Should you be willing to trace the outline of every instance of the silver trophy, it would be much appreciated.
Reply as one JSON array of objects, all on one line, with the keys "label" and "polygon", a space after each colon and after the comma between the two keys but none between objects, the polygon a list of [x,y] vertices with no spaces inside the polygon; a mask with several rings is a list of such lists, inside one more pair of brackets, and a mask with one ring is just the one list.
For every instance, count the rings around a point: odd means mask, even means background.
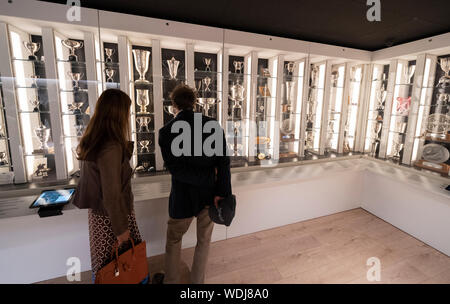
[{"label": "silver trophy", "polygon": [[73,91],[75,92],[80,90],[79,83],[84,74],[82,73],[74,73],[69,71],[68,70],[67,75],[71,78],[73,86]]},{"label": "silver trophy", "polygon": [[141,140],[140,142],[139,140],[140,149],[140,153],[146,153],[144,152],[148,153],[150,152],[149,149],[149,145],[153,142],[150,140]]},{"label": "silver trophy", "polygon": [[285,101],[282,105],[282,112],[285,113],[290,113],[292,110],[292,103],[294,92],[295,86],[295,82],[293,81],[286,81],[285,84],[286,92]]},{"label": "silver trophy", "polygon": [[396,135],[393,140],[392,148],[393,152],[392,157],[395,158],[400,158],[400,152],[401,152],[403,148],[402,135]]},{"label": "silver trophy", "polygon": [[377,91],[376,96],[377,100],[377,104],[376,109],[383,110],[384,108],[384,104],[387,97],[387,92],[384,87],[384,85]]},{"label": "silver trophy", "polygon": [[373,138],[377,140],[381,137],[379,135],[382,128],[382,124],[383,125],[381,121],[374,123],[373,130]]},{"label": "silver trophy", "polygon": [[413,76],[414,75],[416,66],[414,65],[413,65],[409,66],[409,67],[405,69],[405,76],[406,84],[410,84],[411,83],[411,79]]},{"label": "silver trophy", "polygon": [[313,68],[311,70],[311,87],[313,88],[317,88],[318,82],[319,71],[319,67],[317,66],[313,66]]},{"label": "silver trophy", "polygon": [[138,122],[139,126],[139,132],[149,132],[149,130],[148,126],[151,120],[151,117],[145,116],[147,117],[139,117],[135,120]]},{"label": "silver trophy", "polygon": [[175,116],[177,112],[176,111],[174,107],[175,106],[169,105],[165,105],[164,107],[164,111],[170,115],[173,116]]},{"label": "silver trophy", "polygon": [[[197,104],[198,104],[202,107],[202,111],[204,115],[208,115],[210,107],[216,104],[216,98],[197,98]],[[221,102],[219,101],[217,101],[217,102]]]},{"label": "silver trophy", "polygon": [[230,88],[231,93],[229,98],[233,101],[234,104],[233,105],[234,108],[241,108],[241,107],[240,103],[244,100],[245,90],[244,86],[238,82],[237,83],[232,85]]},{"label": "silver trophy", "polygon": [[441,58],[439,62],[440,66],[440,67],[445,74],[440,78],[437,86],[446,85],[449,83],[450,83],[450,74],[449,76],[450,68],[450,57],[446,57],[448,58]]},{"label": "silver trophy", "polygon": [[285,69],[287,70],[288,74],[289,75],[293,75],[295,67],[295,62],[289,62],[285,64]]},{"label": "silver trophy", "polygon": [[282,134],[283,134],[282,139],[290,139],[294,137],[292,136],[295,128],[295,121],[293,117],[291,116],[292,117],[283,120],[281,124],[280,130]]},{"label": "silver trophy", "polygon": [[136,101],[139,107],[140,107],[140,111],[136,114],[148,114],[146,107],[148,106],[150,102],[149,97],[149,91],[147,90],[138,89],[136,90],[137,94],[137,98]]},{"label": "silver trophy", "polygon": [[81,107],[83,106],[84,102],[78,101],[73,101],[72,103],[68,105],[68,110],[74,113],[75,114],[81,114]]},{"label": "silver trophy", "polygon": [[85,130],[85,126],[83,125],[75,125],[76,136],[79,137],[81,137],[83,134]]},{"label": "silver trophy", "polygon": [[105,61],[108,63],[111,63],[112,62],[112,58],[111,57],[115,52],[115,50],[110,48],[105,48],[104,51],[105,49],[105,54],[107,57]]},{"label": "silver trophy", "polygon": [[74,54],[77,49],[81,49],[83,46],[83,42],[67,39],[66,40],[62,40],[61,43],[70,50],[70,54],[68,60],[71,61],[78,61],[78,57]]},{"label": "silver trophy", "polygon": [[269,68],[263,68],[261,69],[262,73],[262,76],[265,77],[271,77],[270,71]]},{"label": "silver trophy", "polygon": [[206,66],[205,69],[205,71],[211,71],[210,65],[212,60],[211,58],[205,58],[203,59]]},{"label": "silver trophy", "polygon": [[115,74],[115,70],[114,70],[110,68],[106,68],[105,71],[105,75],[106,73],[107,78],[106,82],[112,82],[114,81],[113,78]]},{"label": "silver trophy", "polygon": [[149,84],[149,81],[145,79],[145,76],[148,70],[150,57],[151,52],[146,50],[137,49],[133,49],[132,51],[136,68],[137,71],[139,75],[139,79],[135,81],[135,84]]},{"label": "silver trophy", "polygon": [[373,141],[371,147],[371,149],[370,156],[375,157],[376,155],[376,151],[378,147],[379,143],[378,141]]},{"label": "silver trophy", "polygon": [[238,74],[242,73],[243,65],[244,67],[244,62],[242,61],[234,61],[233,64],[235,71],[235,73],[240,73]]},{"label": "silver trophy", "polygon": [[339,76],[339,71],[337,70],[335,70],[331,72],[331,79],[332,87],[337,87]]},{"label": "silver trophy", "polygon": [[176,80],[177,78],[178,69],[180,62],[173,57],[169,60],[166,60],[169,69],[170,79],[172,80]]},{"label": "silver trophy", "polygon": [[207,76],[202,80],[202,81],[205,87],[204,91],[206,92],[211,90],[210,89],[209,87],[211,83],[211,78]]},{"label": "silver trophy", "polygon": [[38,81],[36,81],[40,78],[39,77],[38,75],[34,75],[30,76],[30,77],[32,81],[31,82],[31,88],[38,88]]},{"label": "silver trophy", "polygon": [[34,99],[29,100],[29,102],[33,108],[33,112],[39,112],[39,108],[40,102],[38,96],[35,96]]},{"label": "silver trophy", "polygon": [[7,158],[7,156],[6,152],[2,151],[0,151],[0,166],[3,166],[8,164],[7,160],[6,156]]},{"label": "silver trophy", "polygon": [[450,114],[444,115],[446,114],[435,113],[428,115],[428,118],[426,128],[427,133],[431,136],[444,139],[445,138],[447,133],[450,128]]},{"label": "silver trophy", "polygon": [[40,125],[40,126],[34,129],[35,134],[37,138],[40,143],[40,146],[38,150],[35,151],[37,152],[42,152],[47,149],[48,149],[47,142],[49,141],[50,135],[50,129],[44,126],[45,125]]},{"label": "silver trophy", "polygon": [[30,42],[24,41],[23,43],[24,47],[28,50],[30,54],[28,58],[30,60],[38,60],[37,56],[34,54],[39,51],[40,47],[40,43]]}]

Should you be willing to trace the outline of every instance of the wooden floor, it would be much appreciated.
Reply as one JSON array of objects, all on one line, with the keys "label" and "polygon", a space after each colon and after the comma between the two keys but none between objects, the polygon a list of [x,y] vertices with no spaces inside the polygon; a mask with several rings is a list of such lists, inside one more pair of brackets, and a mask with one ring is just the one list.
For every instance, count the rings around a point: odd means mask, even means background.
[{"label": "wooden floor", "polygon": [[[366,264],[367,258],[376,257],[381,261],[381,283],[443,283],[450,284],[450,258],[364,210],[360,208],[319,218],[213,243],[211,247],[206,276],[206,283],[367,283],[366,274],[369,268]],[[188,283],[189,269],[192,262],[194,248],[182,250],[182,283]],[[164,255],[149,258],[149,267],[152,274],[163,270]],[[81,283],[90,283],[90,272],[84,272]],[[65,277],[41,283],[66,283]]]}]

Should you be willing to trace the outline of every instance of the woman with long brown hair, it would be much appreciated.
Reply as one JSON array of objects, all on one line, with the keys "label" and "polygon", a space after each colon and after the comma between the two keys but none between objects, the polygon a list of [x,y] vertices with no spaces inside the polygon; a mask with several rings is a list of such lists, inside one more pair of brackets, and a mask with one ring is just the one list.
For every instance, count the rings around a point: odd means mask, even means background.
[{"label": "woman with long brown hair", "polygon": [[128,243],[130,237],[137,243],[141,242],[141,238],[134,215],[133,198],[131,186],[131,179],[133,172],[129,163],[133,148],[133,143],[129,141],[130,135],[130,111],[131,101],[128,95],[117,89],[108,89],[102,93],[97,102],[95,111],[77,148],[77,154],[80,161],[81,174],[75,194],[73,204],[80,208],[88,209],[90,247],[93,278],[96,272],[112,260],[112,249],[117,243],[120,247],[121,251],[126,249],[124,245]]}]

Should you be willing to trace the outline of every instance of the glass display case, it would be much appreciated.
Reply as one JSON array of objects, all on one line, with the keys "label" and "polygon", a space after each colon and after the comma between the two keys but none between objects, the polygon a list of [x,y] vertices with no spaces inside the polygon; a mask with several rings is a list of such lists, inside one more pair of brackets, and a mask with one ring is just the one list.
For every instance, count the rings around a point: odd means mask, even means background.
[{"label": "glass display case", "polygon": [[383,131],[383,124],[387,94],[387,88],[389,77],[389,65],[375,64],[373,66],[370,86],[369,105],[367,117],[366,131],[364,147],[364,152],[369,153],[370,156],[374,157],[378,157],[379,153],[381,134]]},{"label": "glass display case", "polygon": [[338,152],[338,145],[341,126],[343,106],[344,90],[346,68],[346,64],[331,65],[330,86],[330,97],[328,115],[328,122],[326,140],[325,146],[326,152]]},{"label": "glass display case", "polygon": [[0,184],[9,184],[13,182],[13,169],[11,160],[10,156],[9,141],[7,129],[7,124],[5,118],[5,105],[3,101],[3,95],[2,84],[0,81]]},{"label": "glass display case", "polygon": [[395,78],[393,98],[391,106],[388,140],[387,145],[387,157],[397,163],[401,163],[403,155],[403,150],[405,142],[408,123],[409,110],[411,105],[411,100],[413,85],[413,78],[415,73],[416,61],[411,61],[399,60],[397,64]]},{"label": "glass display case", "polygon": [[322,120],[325,98],[325,89],[326,71],[328,64],[327,62],[320,62],[322,63],[311,64],[309,79],[309,88],[306,112],[306,124],[305,147],[306,154],[311,154],[315,155],[319,154],[323,154],[320,144],[321,144],[321,135],[322,127],[328,130],[327,126],[322,126]]},{"label": "glass display case", "polygon": [[348,87],[348,91],[347,102],[344,102],[345,107],[343,108],[345,112],[343,118],[345,117],[343,140],[343,153],[351,152],[355,150],[356,137],[358,132],[357,128],[358,112],[360,108],[360,101],[362,88],[362,84],[364,69],[364,65],[359,64],[350,67],[349,76]]},{"label": "glass display case", "polygon": [[449,74],[450,68],[450,54],[435,56],[426,55],[425,59],[425,63],[422,87],[420,89],[420,100],[417,123],[417,128],[414,136],[412,158],[413,165],[418,168],[432,171],[445,176],[449,176],[450,162],[450,113],[449,109],[450,105],[450,78]]},{"label": "glass display case", "polygon": [[300,155],[300,133],[302,109],[303,85],[305,62],[303,61],[284,61],[283,66],[283,78],[281,102],[279,108],[279,136],[280,140],[278,149],[280,162],[286,159],[298,158]]}]

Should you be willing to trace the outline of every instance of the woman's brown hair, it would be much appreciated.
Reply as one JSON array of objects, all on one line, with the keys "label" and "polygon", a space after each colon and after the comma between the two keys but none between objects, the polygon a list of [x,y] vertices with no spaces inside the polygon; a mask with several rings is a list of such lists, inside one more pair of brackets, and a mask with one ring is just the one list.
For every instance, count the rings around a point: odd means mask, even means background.
[{"label": "woman's brown hair", "polygon": [[120,144],[123,148],[125,152],[128,145],[130,125],[129,120],[129,113],[131,104],[131,100],[127,94],[120,90],[116,89],[106,89],[97,100],[94,114],[91,118],[84,134],[81,139],[77,149],[77,155],[79,160],[85,160],[95,158],[106,142],[115,142]]}]

